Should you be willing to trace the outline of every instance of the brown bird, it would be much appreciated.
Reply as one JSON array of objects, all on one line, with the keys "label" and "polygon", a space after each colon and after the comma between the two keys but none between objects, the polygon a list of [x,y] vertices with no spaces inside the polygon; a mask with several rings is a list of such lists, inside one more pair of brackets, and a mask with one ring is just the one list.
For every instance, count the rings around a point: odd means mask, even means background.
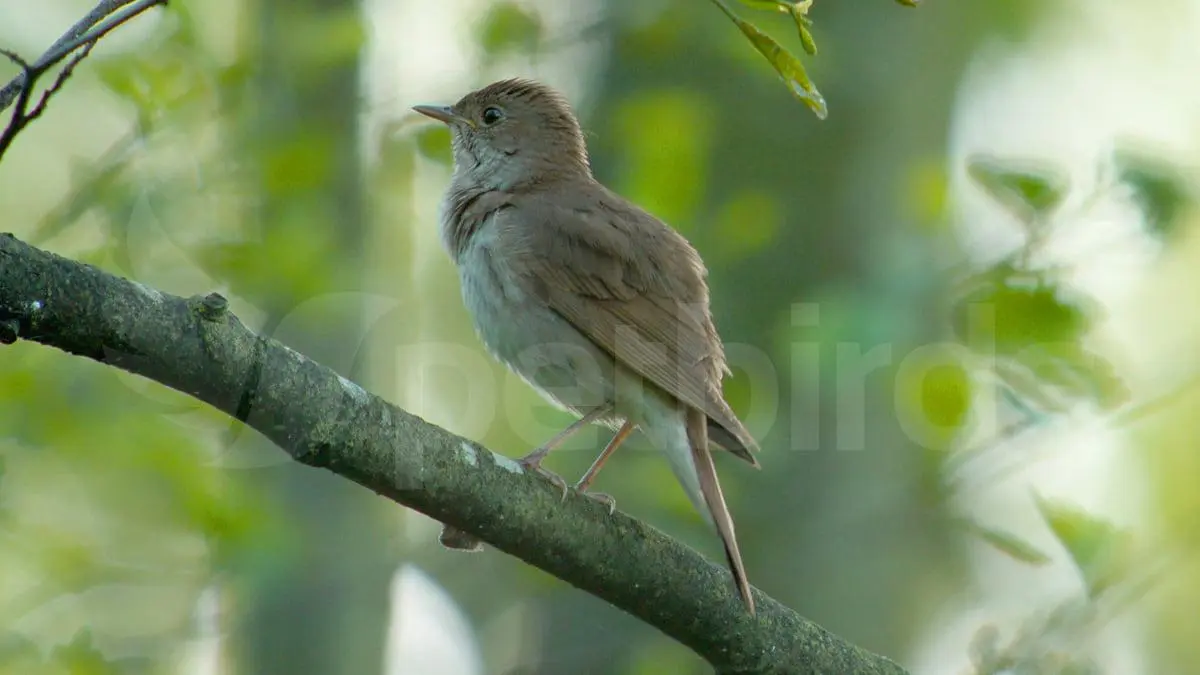
[{"label": "brown bird", "polygon": [[[563,480],[540,466],[545,455],[587,424],[601,422],[617,432],[576,486],[579,491],[613,506],[610,496],[584,492],[610,455],[637,426],[666,456],[694,506],[719,532],[739,594],[751,614],[755,606],[710,451],[711,441],[755,466],[755,441],[724,400],[720,380],[729,373],[721,342],[710,316],[706,267],[687,239],[655,217],[607,189],[593,177],[581,128],[566,99],[552,89],[533,81],[514,79],[497,82],[468,94],[452,106],[416,106],[414,110],[450,126],[455,169],[442,205],[441,238],[459,271],[464,301],[488,350],[553,403],[581,418],[520,461],[567,490]],[[458,532],[443,534],[443,544],[473,547]]]}]

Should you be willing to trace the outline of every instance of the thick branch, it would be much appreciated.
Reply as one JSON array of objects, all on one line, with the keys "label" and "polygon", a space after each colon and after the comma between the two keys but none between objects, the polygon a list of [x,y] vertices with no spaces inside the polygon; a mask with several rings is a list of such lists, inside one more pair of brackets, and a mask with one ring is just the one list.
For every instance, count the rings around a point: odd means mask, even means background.
[{"label": "thick branch", "polygon": [[464,531],[634,615],[695,650],[723,673],[903,674],[892,662],[847,643],[757,591],[758,616],[746,615],[726,571],[649,526],[620,513],[610,516],[598,502],[574,496],[563,502],[557,487],[522,471],[516,463],[405,412],[270,338],[255,335],[229,312],[219,294],[184,300],[24,244],[8,234],[0,236],[0,340],[28,339],[139,374],[204,401],[256,429],[299,462],[332,471],[397,502]]}]

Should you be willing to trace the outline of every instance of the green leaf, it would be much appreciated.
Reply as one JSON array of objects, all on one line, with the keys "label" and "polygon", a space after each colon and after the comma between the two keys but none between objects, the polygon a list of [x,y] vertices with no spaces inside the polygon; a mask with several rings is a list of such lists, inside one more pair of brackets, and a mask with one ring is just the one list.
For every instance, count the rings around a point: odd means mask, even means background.
[{"label": "green leaf", "polygon": [[791,1],[787,0],[739,0],[741,3],[756,9],[781,11],[790,15],[796,25],[803,49],[810,55],[817,55],[817,47],[810,31],[812,23],[807,14],[814,0]]},{"label": "green leaf", "polygon": [[1115,160],[1120,180],[1128,185],[1133,190],[1134,196],[1145,216],[1147,226],[1155,235],[1166,236],[1173,232],[1179,215],[1193,200],[1182,178],[1176,169],[1163,161],[1126,151],[1117,152]]},{"label": "green leaf", "polygon": [[989,157],[979,156],[968,159],[967,170],[972,179],[994,199],[1014,213],[1019,218],[1027,223],[1046,217],[1062,202],[1067,190],[1067,181],[1059,172],[1040,166]]},{"label": "green leaf", "polygon": [[756,49],[770,62],[789,90],[816,114],[819,119],[826,119],[827,111],[826,102],[809,78],[801,62],[772,38],[754,25],[736,15],[723,0],[712,0],[742,32]]},{"label": "green leaf", "polygon": [[[1078,340],[1089,330],[1099,309],[1096,304],[1080,297],[1072,297],[1051,280],[1043,277],[1030,277],[998,268],[999,277],[988,280],[956,302],[952,310],[952,326],[959,338],[968,343],[992,342],[998,353],[1010,354],[1038,344]],[[976,332],[989,329],[993,331],[990,335],[976,336]],[[993,325],[972,325],[977,321],[989,322]]]},{"label": "green leaf", "polygon": [[1033,545],[1012,533],[989,527],[973,521],[967,521],[967,526],[973,533],[998,550],[1016,560],[1040,567],[1051,562],[1051,558]]},{"label": "green leaf", "polygon": [[487,54],[494,55],[504,53],[535,53],[543,38],[544,28],[538,15],[530,12],[514,2],[502,2],[493,5],[478,25],[478,41]]},{"label": "green leaf", "polygon": [[1130,564],[1131,536],[1108,522],[1076,507],[1049,500],[1035,494],[1036,506],[1057,539],[1071,557],[1083,577],[1089,596],[1094,599],[1123,578]]},{"label": "green leaf", "polygon": [[1100,309],[1091,299],[1065,289],[1042,275],[1023,274],[1003,263],[951,308],[951,326],[961,341],[976,352],[996,357],[995,374],[1024,401],[1042,412],[1064,412],[1074,400],[1088,399],[1107,411],[1123,405],[1129,399],[1129,392],[1109,361],[1085,348],[1082,341],[1095,322]]},{"label": "green leaf", "polygon": [[812,23],[810,19],[804,14],[794,8],[792,8],[791,13],[796,24],[802,46],[806,53],[813,56],[817,55],[818,51],[815,41],[810,31]]}]

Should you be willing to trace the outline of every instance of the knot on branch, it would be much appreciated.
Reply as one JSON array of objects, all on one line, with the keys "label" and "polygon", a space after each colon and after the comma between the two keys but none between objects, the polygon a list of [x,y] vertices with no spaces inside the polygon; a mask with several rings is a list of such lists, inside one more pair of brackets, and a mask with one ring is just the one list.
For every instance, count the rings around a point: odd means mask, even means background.
[{"label": "knot on branch", "polygon": [[18,305],[0,306],[0,344],[13,344],[24,335],[28,335],[37,318],[44,306],[40,300],[32,300]]},{"label": "knot on branch", "polygon": [[189,302],[193,310],[201,319],[214,322],[222,320],[226,315],[228,311],[228,301],[225,297],[218,293],[212,292],[202,298],[198,296],[192,298]]}]

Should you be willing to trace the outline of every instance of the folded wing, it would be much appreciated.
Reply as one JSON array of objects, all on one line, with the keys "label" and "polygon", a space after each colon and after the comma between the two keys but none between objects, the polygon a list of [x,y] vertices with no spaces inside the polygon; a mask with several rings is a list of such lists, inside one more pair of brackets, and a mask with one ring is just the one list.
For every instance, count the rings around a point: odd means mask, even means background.
[{"label": "folded wing", "polygon": [[699,255],[683,237],[657,219],[596,184],[596,194],[569,197],[541,192],[536,196],[510,195],[511,204],[520,206],[521,221],[512,218],[510,208],[495,213],[498,243],[535,294],[601,348],[617,357],[622,364],[676,399],[707,414],[710,439],[754,465],[755,441],[723,399],[720,382],[728,370],[720,340],[711,319],[705,269]]}]

